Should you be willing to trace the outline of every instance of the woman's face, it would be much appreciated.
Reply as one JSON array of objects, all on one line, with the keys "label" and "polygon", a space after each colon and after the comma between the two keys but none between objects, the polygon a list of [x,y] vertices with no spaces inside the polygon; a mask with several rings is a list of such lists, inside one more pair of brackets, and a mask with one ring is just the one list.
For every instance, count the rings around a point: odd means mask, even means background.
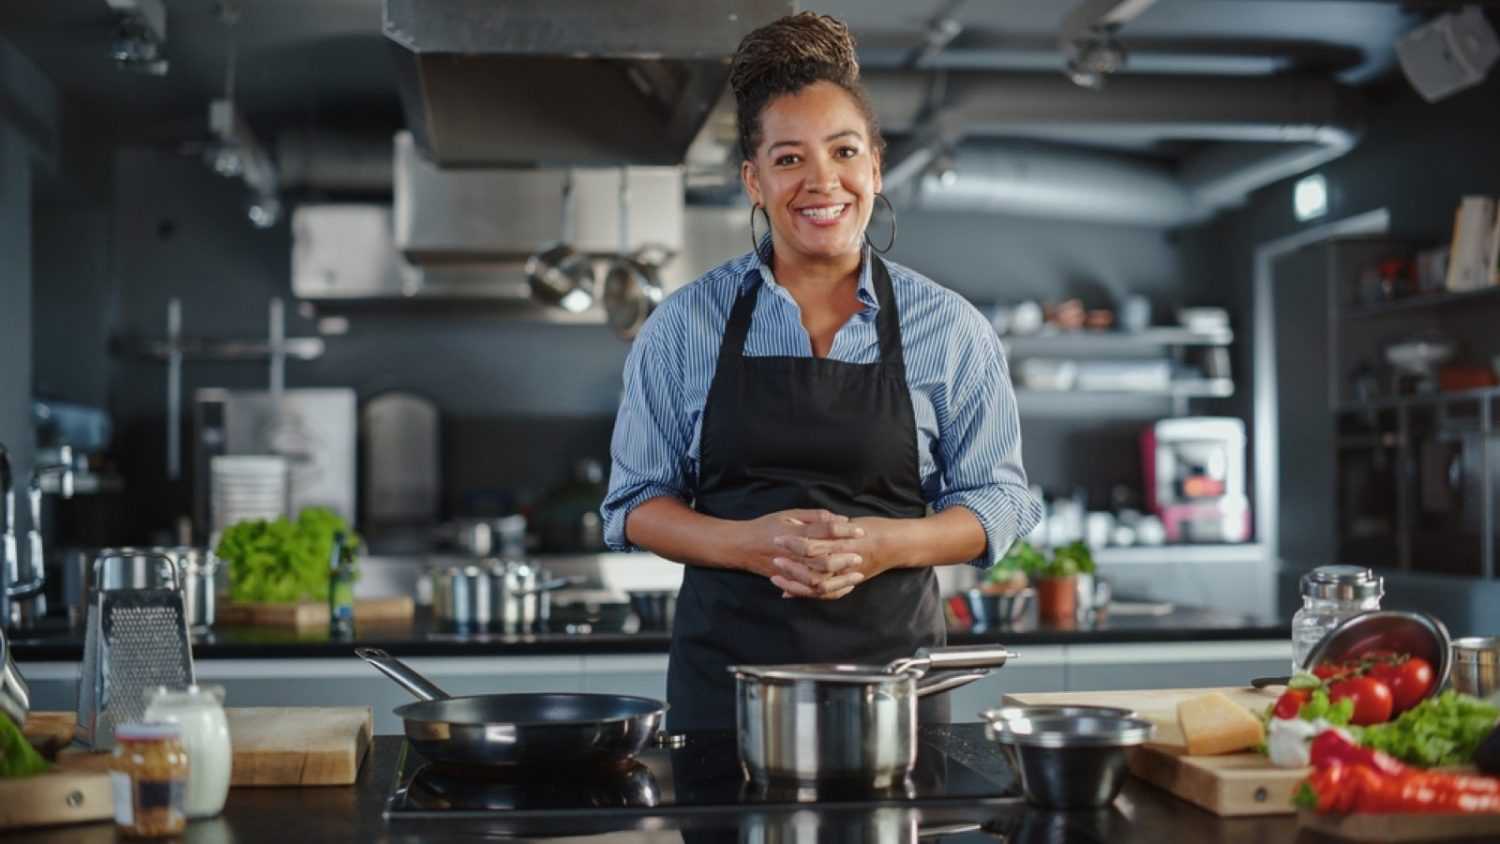
[{"label": "woman's face", "polygon": [[857,254],[872,211],[874,196],[881,188],[880,163],[872,147],[868,124],[852,97],[836,84],[818,81],[796,93],[774,98],[762,112],[762,139],[753,159],[742,164],[742,179],[753,202],[763,205],[769,215],[777,254],[817,260]]}]

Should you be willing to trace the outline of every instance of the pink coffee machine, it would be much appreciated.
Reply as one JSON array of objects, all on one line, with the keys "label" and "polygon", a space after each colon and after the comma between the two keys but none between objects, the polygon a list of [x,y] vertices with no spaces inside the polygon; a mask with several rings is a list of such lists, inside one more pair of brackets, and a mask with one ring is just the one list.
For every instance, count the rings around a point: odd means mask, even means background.
[{"label": "pink coffee machine", "polygon": [[1251,517],[1246,488],[1245,463],[1246,436],[1242,419],[1227,417],[1186,417],[1160,420],[1144,430],[1141,439],[1146,507],[1161,518],[1169,543],[1241,543],[1250,540]]}]

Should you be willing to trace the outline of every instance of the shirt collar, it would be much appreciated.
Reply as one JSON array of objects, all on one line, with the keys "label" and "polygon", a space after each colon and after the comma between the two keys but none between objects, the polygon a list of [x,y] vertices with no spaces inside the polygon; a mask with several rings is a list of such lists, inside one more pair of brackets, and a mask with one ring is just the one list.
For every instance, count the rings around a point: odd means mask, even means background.
[{"label": "shirt collar", "polygon": [[[761,254],[769,254],[772,250],[770,234],[762,238],[759,249],[748,255],[748,262],[740,283],[740,292],[746,291],[758,280],[763,281],[771,290],[782,290],[781,286],[776,282],[771,269],[761,258]],[[856,294],[861,303],[871,309],[878,310],[879,306],[874,288],[872,268],[872,250],[866,244],[862,249],[858,288]]]}]

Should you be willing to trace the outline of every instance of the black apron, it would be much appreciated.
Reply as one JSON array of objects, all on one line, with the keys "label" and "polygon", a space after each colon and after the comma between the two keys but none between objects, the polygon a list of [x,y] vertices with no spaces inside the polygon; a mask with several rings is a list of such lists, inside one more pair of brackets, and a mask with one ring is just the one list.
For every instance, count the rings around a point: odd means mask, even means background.
[{"label": "black apron", "polygon": [[[821,508],[852,518],[866,516],[918,518],[926,514],[917,451],[917,434],[890,276],[883,261],[872,254],[880,362],[857,364],[813,357],[745,357],[743,352],[761,282],[753,283],[735,302],[725,330],[703,417],[695,510],[714,517],[744,521],[786,509]],[[747,572],[687,566],[676,608],[668,676],[669,722],[671,730],[735,729],[734,680],[728,665],[847,662],[878,664],[946,643],[946,632],[935,575],[931,568],[894,569],[859,585],[841,600],[785,599],[768,578]],[[922,716],[927,722],[946,721],[946,695],[922,699]]]}]

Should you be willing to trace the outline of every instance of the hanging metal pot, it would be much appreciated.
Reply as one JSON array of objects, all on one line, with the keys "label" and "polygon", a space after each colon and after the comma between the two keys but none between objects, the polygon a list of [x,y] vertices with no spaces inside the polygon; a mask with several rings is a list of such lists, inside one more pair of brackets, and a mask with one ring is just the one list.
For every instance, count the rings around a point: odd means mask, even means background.
[{"label": "hanging metal pot", "polygon": [[558,243],[529,258],[526,265],[526,273],[533,298],[542,304],[558,307],[571,313],[581,313],[593,306],[595,282],[593,264],[589,258],[563,243]]},{"label": "hanging metal pot", "polygon": [[621,256],[612,262],[604,278],[602,299],[608,322],[619,337],[627,341],[633,339],[654,309],[664,299],[664,289],[654,266],[639,261],[634,257]]}]

